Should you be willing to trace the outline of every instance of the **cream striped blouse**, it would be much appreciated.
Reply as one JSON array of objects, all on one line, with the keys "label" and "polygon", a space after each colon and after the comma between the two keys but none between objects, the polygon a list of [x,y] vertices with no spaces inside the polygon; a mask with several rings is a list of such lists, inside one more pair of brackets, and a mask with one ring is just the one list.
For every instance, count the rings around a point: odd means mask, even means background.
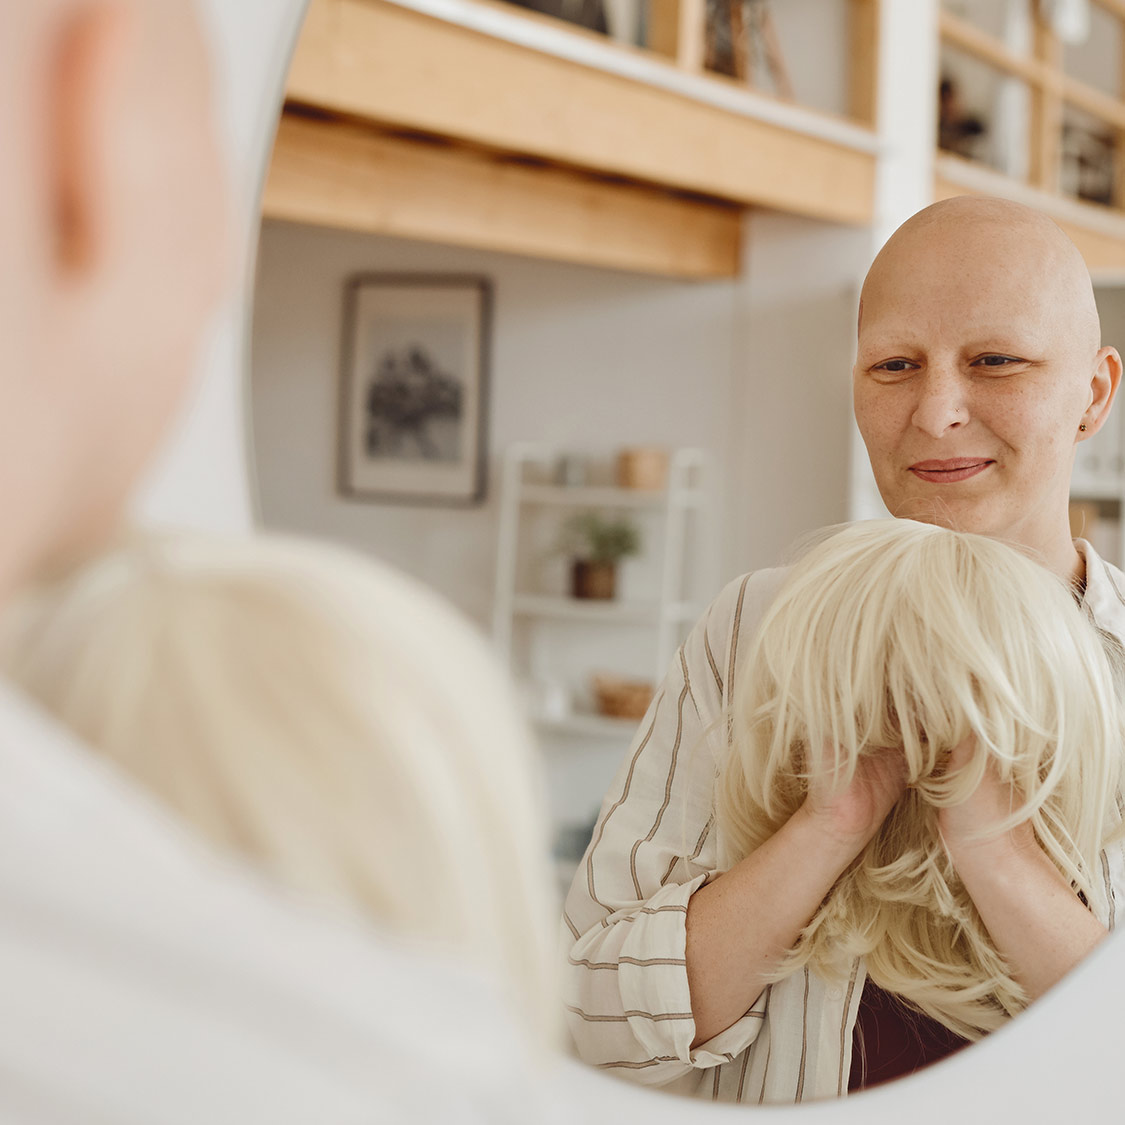
[{"label": "cream striped blouse", "polygon": [[[857,962],[846,985],[831,985],[805,970],[769,987],[750,1010],[728,1029],[692,1050],[695,1033],[686,974],[685,942],[687,903],[693,892],[717,874],[718,841],[713,826],[713,786],[726,746],[722,718],[739,659],[786,572],[771,569],[742,577],[725,587],[683,644],[636,735],[602,807],[594,835],[565,903],[563,941],[567,952],[564,989],[569,1024],[580,1055],[587,1063],[642,1083],[720,1101],[786,1104],[846,1093],[851,1062],[852,1035],[865,978],[863,963]],[[1083,609],[1096,625],[1125,644],[1125,574],[1101,560],[1084,540],[1076,541],[1088,564]],[[1125,843],[1103,853],[1103,873],[1109,889],[1110,915],[1100,921],[1113,928],[1117,902],[1125,901]]]}]

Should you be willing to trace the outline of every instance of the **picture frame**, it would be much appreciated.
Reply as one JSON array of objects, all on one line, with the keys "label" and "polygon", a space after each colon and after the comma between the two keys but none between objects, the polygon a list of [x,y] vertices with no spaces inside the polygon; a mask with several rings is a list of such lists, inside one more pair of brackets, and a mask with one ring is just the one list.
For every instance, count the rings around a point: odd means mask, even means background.
[{"label": "picture frame", "polygon": [[468,506],[480,504],[485,496],[492,284],[482,276],[363,273],[346,281],[337,448],[337,487],[340,494],[354,499],[421,505]]}]

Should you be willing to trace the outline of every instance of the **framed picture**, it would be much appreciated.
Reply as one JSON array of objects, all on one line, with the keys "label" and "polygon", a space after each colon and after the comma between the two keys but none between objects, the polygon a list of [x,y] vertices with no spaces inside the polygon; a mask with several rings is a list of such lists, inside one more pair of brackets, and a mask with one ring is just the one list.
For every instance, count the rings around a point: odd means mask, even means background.
[{"label": "framed picture", "polygon": [[481,277],[406,275],[358,275],[349,280],[346,289],[338,448],[338,488],[345,496],[408,503],[467,505],[482,502],[485,490],[488,351],[492,285]]}]

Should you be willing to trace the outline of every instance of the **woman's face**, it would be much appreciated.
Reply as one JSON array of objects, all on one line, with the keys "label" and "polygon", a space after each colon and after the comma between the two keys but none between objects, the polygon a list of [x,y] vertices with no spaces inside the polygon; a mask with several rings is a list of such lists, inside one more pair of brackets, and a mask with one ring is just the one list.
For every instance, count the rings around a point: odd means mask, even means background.
[{"label": "woman's face", "polygon": [[865,287],[853,384],[855,414],[882,497],[892,514],[1013,540],[1046,554],[1065,522],[1076,443],[1093,434],[1109,405],[1099,400],[1102,385],[1119,378],[1120,361],[1114,349],[1098,349],[1096,318],[1085,306],[1089,277],[1057,268],[1055,249],[1033,229],[1020,231],[994,223],[976,223],[951,234],[946,223],[902,239],[879,258]]}]

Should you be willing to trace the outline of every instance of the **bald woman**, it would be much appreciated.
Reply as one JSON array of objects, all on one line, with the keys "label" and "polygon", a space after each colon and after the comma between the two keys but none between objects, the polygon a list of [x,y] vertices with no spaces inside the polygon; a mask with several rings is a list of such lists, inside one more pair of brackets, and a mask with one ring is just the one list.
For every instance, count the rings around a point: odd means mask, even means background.
[{"label": "bald woman", "polygon": [[[832,799],[812,794],[775,835],[727,871],[719,871],[720,844],[713,829],[713,782],[728,752],[723,737],[740,660],[785,572],[748,574],[727,586],[683,645],[606,798],[591,844],[566,902],[568,1003],[572,1032],[586,1061],[636,1080],[724,1101],[789,1102],[841,1094],[871,1081],[907,1073],[962,1044],[866,985],[860,964],[846,989],[826,985],[807,971],[770,984],[771,975],[843,871],[871,840],[905,790],[898,749],[866,758],[851,785]],[[1019,544],[1072,586],[1098,628],[1125,642],[1125,576],[1069,533],[1068,494],[1076,447],[1104,425],[1121,377],[1121,357],[1102,343],[1090,278],[1078,250],[1051,220],[1029,208],[998,199],[962,198],[935,204],[905,222],[876,257],[862,291],[854,382],[854,411],[883,499],[891,514],[987,535]],[[1106,929],[1070,890],[1025,827],[980,840],[1013,806],[1010,791],[989,774],[966,802],[941,812],[940,825],[952,862],[1016,981],[1033,1000],[1057,982],[1105,936]],[[853,1042],[866,1032],[890,1051],[867,1075],[853,1069]],[[1113,877],[1125,893],[1125,870]]]}]

